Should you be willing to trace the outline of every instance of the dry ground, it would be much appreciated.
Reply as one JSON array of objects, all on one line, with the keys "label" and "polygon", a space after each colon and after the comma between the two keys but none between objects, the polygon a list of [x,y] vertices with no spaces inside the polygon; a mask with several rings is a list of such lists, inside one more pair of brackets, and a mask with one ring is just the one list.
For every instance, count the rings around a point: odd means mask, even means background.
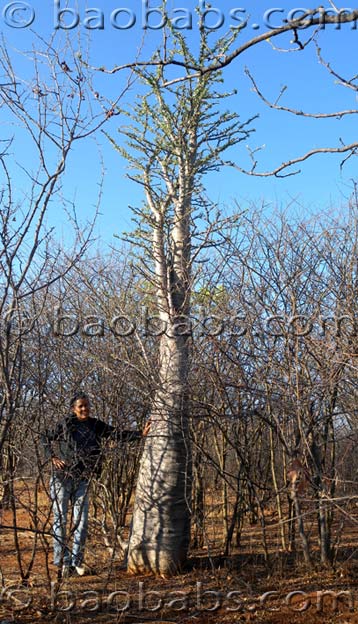
[{"label": "dry ground", "polygon": [[[268,517],[267,537],[270,554],[269,561],[265,562],[261,540],[261,531],[258,525],[245,527],[241,546],[227,558],[220,556],[219,541],[221,526],[221,519],[213,511],[206,549],[192,551],[187,570],[175,578],[167,579],[140,576],[132,577],[127,574],[121,560],[111,557],[96,526],[92,522],[87,551],[87,562],[93,569],[93,574],[80,578],[69,578],[58,585],[56,571],[51,562],[51,540],[45,535],[36,540],[34,531],[19,531],[16,537],[12,529],[0,528],[0,570],[2,577],[2,589],[0,604],[0,621],[26,623],[63,622],[81,624],[93,622],[122,622],[127,623],[169,622],[201,624],[230,624],[234,622],[248,622],[288,624],[358,623],[358,514],[356,509],[347,519],[336,568],[323,571],[318,567],[307,571],[300,557],[280,551],[276,518],[273,512]],[[34,523],[26,508],[26,502],[31,501],[32,491],[28,481],[25,486],[18,483],[20,504],[16,504],[16,522],[19,527],[34,529]],[[42,492],[38,514],[42,530],[50,531],[48,499]],[[20,565],[26,570],[33,550],[36,554],[32,571],[26,584],[20,582]],[[14,523],[13,510],[2,510],[0,514],[0,525],[12,527]],[[16,554],[16,538],[20,555]],[[310,543],[314,543],[313,532]]]}]

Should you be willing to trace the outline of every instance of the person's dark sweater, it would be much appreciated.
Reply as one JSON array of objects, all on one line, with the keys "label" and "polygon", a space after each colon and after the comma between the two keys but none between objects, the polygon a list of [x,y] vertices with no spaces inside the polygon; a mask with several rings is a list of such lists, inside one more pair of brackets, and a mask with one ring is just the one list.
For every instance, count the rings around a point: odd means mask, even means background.
[{"label": "person's dark sweater", "polygon": [[99,473],[101,468],[102,442],[104,438],[112,438],[119,442],[136,440],[142,437],[138,431],[120,431],[98,419],[89,417],[85,420],[80,420],[73,413],[59,423],[54,429],[43,434],[42,439],[46,459],[57,457],[65,462],[65,468],[60,470],[54,469],[56,476],[62,477],[84,478],[88,479],[92,476]]}]

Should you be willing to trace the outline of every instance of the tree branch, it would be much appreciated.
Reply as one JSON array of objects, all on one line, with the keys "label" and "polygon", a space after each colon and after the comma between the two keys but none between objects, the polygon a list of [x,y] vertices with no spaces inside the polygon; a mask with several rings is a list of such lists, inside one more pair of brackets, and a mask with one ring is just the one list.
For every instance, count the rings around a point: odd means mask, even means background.
[{"label": "tree branch", "polygon": [[[265,172],[256,172],[255,169],[258,161],[255,161],[251,170],[248,170],[241,167],[232,162],[226,162],[226,164],[233,167],[239,171],[248,175],[260,177],[268,177],[272,176],[279,177],[288,177],[300,173],[300,169],[281,175],[281,172],[290,167],[306,160],[315,155],[325,153],[345,153],[350,152],[349,157],[356,154],[358,147],[358,142],[355,142],[348,145],[344,145],[341,147],[332,147],[334,148],[326,147],[313,149],[307,152],[302,156],[289,160],[283,163],[275,169]],[[345,157],[340,166],[342,167],[347,160]]]},{"label": "tree branch", "polygon": [[281,106],[277,104],[277,103],[286,89],[286,87],[282,88],[278,97],[275,102],[272,102],[265,97],[260,90],[254,78],[250,72],[248,68],[245,68],[245,73],[248,77],[252,83],[254,92],[258,95],[261,100],[270,108],[275,110],[288,112],[298,116],[302,116],[306,117],[319,119],[332,118],[341,118],[347,115],[358,114],[358,109],[352,109],[337,111],[329,113],[314,113],[306,112],[302,110],[294,109],[290,107]]}]

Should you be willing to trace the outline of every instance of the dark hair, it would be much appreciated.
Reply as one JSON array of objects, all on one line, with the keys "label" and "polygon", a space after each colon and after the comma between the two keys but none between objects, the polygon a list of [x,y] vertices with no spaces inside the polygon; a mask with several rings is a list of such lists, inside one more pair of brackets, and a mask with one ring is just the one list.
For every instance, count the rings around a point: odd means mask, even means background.
[{"label": "dark hair", "polygon": [[73,396],[70,402],[70,408],[72,408],[76,402],[76,401],[81,400],[85,400],[89,401],[89,398],[87,394],[82,391],[77,391]]}]

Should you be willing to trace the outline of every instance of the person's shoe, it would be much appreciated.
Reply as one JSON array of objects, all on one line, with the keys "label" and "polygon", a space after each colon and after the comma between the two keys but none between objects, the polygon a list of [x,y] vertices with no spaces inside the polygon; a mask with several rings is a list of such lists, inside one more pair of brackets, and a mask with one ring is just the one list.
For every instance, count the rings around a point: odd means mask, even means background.
[{"label": "person's shoe", "polygon": [[77,565],[72,565],[71,567],[73,571],[72,574],[76,576],[80,576],[89,575],[93,574],[93,570],[86,564],[82,563]]},{"label": "person's shoe", "polygon": [[61,573],[62,578],[68,578],[72,574],[74,567],[69,564],[63,564],[62,567],[62,575]]},{"label": "person's shoe", "polygon": [[86,574],[87,568],[82,564],[79,566],[74,566],[74,570],[78,576],[83,576]]}]

